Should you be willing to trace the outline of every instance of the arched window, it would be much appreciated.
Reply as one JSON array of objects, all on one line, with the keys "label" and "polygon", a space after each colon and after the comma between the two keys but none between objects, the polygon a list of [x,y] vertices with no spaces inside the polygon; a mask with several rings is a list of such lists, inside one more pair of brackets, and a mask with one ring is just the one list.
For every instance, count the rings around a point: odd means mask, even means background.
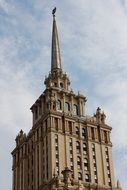
[{"label": "arched window", "polygon": [[76,147],[77,153],[80,153],[80,142],[77,141],[76,143]]},{"label": "arched window", "polygon": [[84,164],[88,164],[88,161],[86,157],[84,160]]},{"label": "arched window", "polygon": [[104,140],[106,144],[107,142],[107,133],[108,132],[104,131]]},{"label": "arched window", "polygon": [[54,81],[54,86],[57,87],[57,83],[55,82]]},{"label": "arched window", "polygon": [[92,150],[95,151],[95,144],[92,144]]},{"label": "arched window", "polygon": [[87,147],[86,143],[83,143],[83,154],[86,155],[87,153]]},{"label": "arched window", "polygon": [[73,107],[73,113],[74,115],[78,115],[78,106],[74,104]]},{"label": "arched window", "polygon": [[60,86],[62,89],[63,87],[63,83],[61,81]]},{"label": "arched window", "polygon": [[86,174],[85,177],[85,181],[87,182],[91,181],[89,179],[89,174]]},{"label": "arched window", "polygon": [[77,165],[78,169],[81,169],[81,159],[78,155],[77,160]]},{"label": "arched window", "polygon": [[88,159],[86,158],[84,158],[84,167],[85,171],[88,171]]},{"label": "arched window", "polygon": [[86,129],[84,128],[82,128],[82,136],[85,140],[86,138]]},{"label": "arched window", "polygon": [[76,127],[76,135],[79,137],[80,134],[79,127]]},{"label": "arched window", "polygon": [[61,105],[61,101],[59,99],[57,102],[57,109],[60,110],[61,110],[62,106]]},{"label": "arched window", "polygon": [[65,102],[65,107],[64,105],[65,112],[71,111],[70,110],[70,104],[67,102]]},{"label": "arched window", "polygon": [[91,127],[91,136],[94,141],[95,138],[94,129],[95,128]]},{"label": "arched window", "polygon": [[79,171],[78,174],[78,180],[82,180],[82,175]]}]

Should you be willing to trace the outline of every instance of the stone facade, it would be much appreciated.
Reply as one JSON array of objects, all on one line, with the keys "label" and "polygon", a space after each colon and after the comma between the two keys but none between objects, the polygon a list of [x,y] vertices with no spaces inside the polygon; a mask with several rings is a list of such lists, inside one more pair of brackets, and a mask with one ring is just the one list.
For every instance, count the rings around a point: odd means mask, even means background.
[{"label": "stone facade", "polygon": [[121,190],[119,183],[116,184],[114,175],[114,171],[112,157],[112,144],[110,138],[111,130],[112,128],[105,123],[106,116],[98,106],[97,110],[93,116],[87,116],[85,109],[86,97],[79,93],[76,95],[70,87],[70,81],[66,73],[64,73],[62,69],[60,52],[57,28],[54,13],[53,16],[52,47],[51,70],[48,76],[45,80],[44,83],[46,87],[43,93],[32,106],[31,109],[33,116],[33,126],[27,135],[21,130],[16,139],[16,146],[12,153],[13,159],[13,190],[61,190],[65,189],[72,190],[93,190],[97,189],[100,190]]}]

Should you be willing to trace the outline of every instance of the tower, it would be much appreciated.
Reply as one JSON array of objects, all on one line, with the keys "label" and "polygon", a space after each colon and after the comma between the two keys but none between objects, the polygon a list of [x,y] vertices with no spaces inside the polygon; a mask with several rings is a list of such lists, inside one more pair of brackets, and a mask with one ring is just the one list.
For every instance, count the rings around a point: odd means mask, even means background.
[{"label": "tower", "polygon": [[28,134],[27,135],[21,130],[16,139],[16,148],[12,151],[13,161],[13,190],[62,190],[66,189],[71,190],[93,190],[97,189],[104,190],[121,190],[119,183],[116,185],[115,181],[112,154],[112,144],[110,139],[110,135],[112,128],[106,124],[106,116],[98,106],[97,110],[93,116],[87,116],[85,110],[86,97],[79,93],[75,94],[70,88],[70,81],[66,73],[64,73],[62,67],[59,43],[58,34],[55,17],[55,8],[53,14],[52,41],[51,70],[47,78],[46,77],[44,83],[46,87],[44,91],[32,106],[31,109],[33,117],[33,125]]}]

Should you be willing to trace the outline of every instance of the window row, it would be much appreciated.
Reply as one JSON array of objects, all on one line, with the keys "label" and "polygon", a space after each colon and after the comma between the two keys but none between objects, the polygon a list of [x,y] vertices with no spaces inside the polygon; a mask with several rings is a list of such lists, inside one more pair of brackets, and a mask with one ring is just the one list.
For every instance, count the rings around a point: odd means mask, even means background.
[{"label": "window row", "polygon": [[[82,138],[85,139],[86,139],[87,135],[86,129],[84,128],[82,128]],[[76,127],[75,132],[77,137],[80,137],[80,131],[79,127]]]},{"label": "window row", "polygon": [[[65,113],[66,112],[73,111],[74,116],[75,115],[78,115],[78,110],[79,112],[78,107],[76,104],[73,104],[73,107],[71,111],[71,108],[70,103],[66,102],[65,101],[64,108]],[[57,103],[57,110],[62,110],[62,104],[60,100],[58,100]]]},{"label": "window row", "polygon": [[56,133],[55,138],[55,155],[56,159],[55,157],[56,163],[55,162],[56,165],[56,173],[59,174],[59,156],[58,143],[58,135]]},{"label": "window row", "polygon": [[[79,141],[76,141],[76,150],[79,155],[81,152],[81,146]],[[86,155],[87,155],[87,144],[85,143],[83,143],[83,154]]]},{"label": "window row", "polygon": [[[85,180],[86,182],[90,182],[90,178],[89,174],[85,174]],[[80,172],[78,172],[78,180],[83,180],[82,173]]]},{"label": "window row", "polygon": [[92,144],[92,149],[93,161],[93,165],[94,179],[95,183],[98,183],[97,173],[97,169],[96,156],[95,144]]},{"label": "window row", "polygon": [[110,169],[109,158],[108,147],[105,147],[105,151],[106,163],[107,171],[108,185],[111,186],[111,178]]}]

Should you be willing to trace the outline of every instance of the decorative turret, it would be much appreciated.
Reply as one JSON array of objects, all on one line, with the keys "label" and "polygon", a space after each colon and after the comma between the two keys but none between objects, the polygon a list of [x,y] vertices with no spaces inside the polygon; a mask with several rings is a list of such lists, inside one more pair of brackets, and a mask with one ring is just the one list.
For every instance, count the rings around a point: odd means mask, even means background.
[{"label": "decorative turret", "polygon": [[23,131],[22,128],[16,138],[16,144],[17,146],[23,143],[26,139],[26,135]]},{"label": "decorative turret", "polygon": [[119,180],[117,180],[117,186],[118,190],[122,190]]},{"label": "decorative turret", "polygon": [[96,114],[94,116],[96,117],[96,121],[100,124],[101,123],[105,124],[106,115],[104,114],[105,113],[100,111],[102,110],[98,107],[96,111]]}]

